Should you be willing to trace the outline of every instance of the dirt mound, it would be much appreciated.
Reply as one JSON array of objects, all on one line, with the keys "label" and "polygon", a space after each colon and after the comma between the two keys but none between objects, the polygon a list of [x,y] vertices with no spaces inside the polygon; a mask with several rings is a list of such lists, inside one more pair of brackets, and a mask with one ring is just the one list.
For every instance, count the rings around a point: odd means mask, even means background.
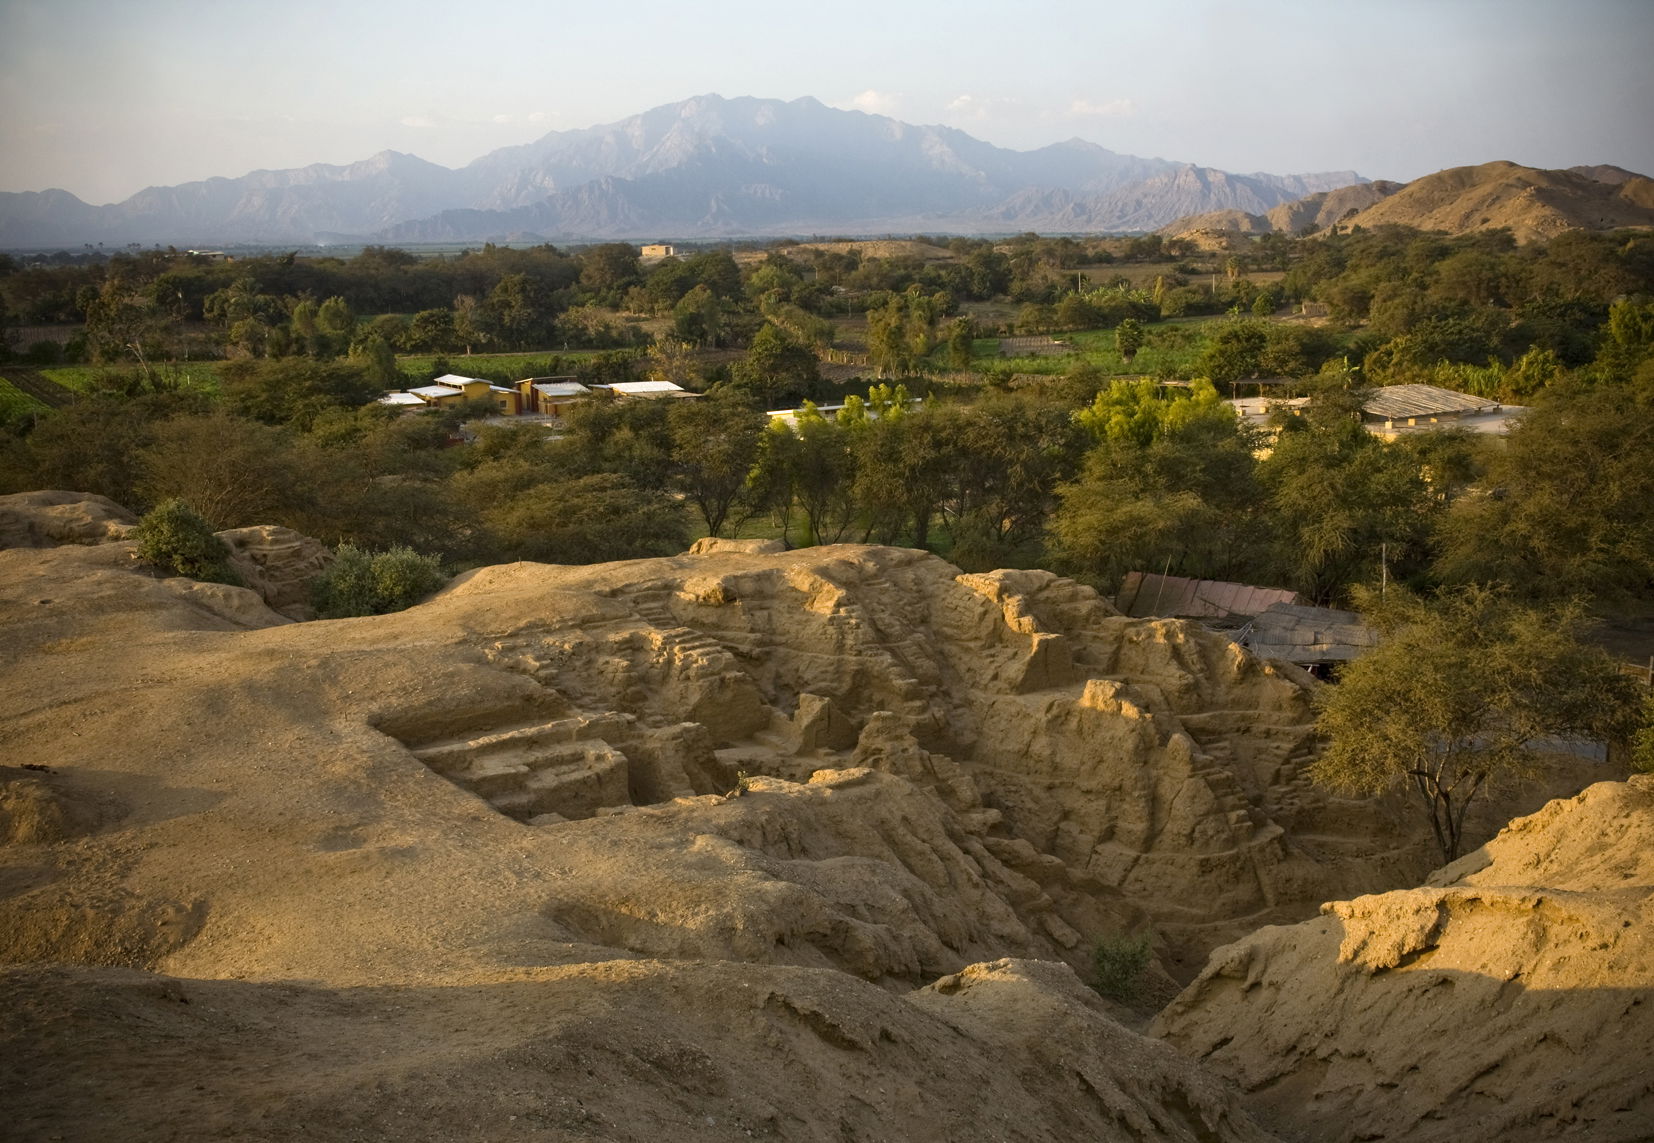
[{"label": "dirt mound", "polygon": [[110,499],[89,494],[51,490],[0,496],[0,548],[24,547],[29,548],[50,547],[62,544],[95,544],[122,538],[138,518]]},{"label": "dirt mound", "polygon": [[1236,209],[1228,209],[1187,216],[1159,229],[1156,233],[1188,238],[1203,232],[1253,234],[1270,232],[1271,227],[1267,219],[1261,215],[1252,214]]},{"label": "dirt mound", "polygon": [[1002,960],[901,998],[831,970],[611,959],[472,987],[393,985],[336,990],[310,984],[171,979],[128,972],[50,967],[0,970],[0,1103],[13,1139],[204,1138],[342,1140],[373,1138],[428,1140],[600,1139],[618,1141],[773,1139],[812,1143],[866,1140],[1034,1141],[1163,1139],[1175,1143],[1265,1143],[1272,1138],[1235,1107],[1233,1096],[1171,1050],[1114,1024],[1063,966]]},{"label": "dirt mound", "polygon": [[1450,169],[1413,181],[1388,198],[1345,220],[1348,225],[1369,227],[1396,224],[1457,234],[1493,228],[1510,228],[1518,241],[1543,240],[1569,229],[1601,229],[1654,226],[1654,181],[1635,175],[1614,183],[1574,171],[1536,169],[1504,161]]},{"label": "dirt mound", "polygon": [[35,845],[62,842],[91,833],[101,824],[118,813],[118,809],[107,800],[74,788],[44,765],[30,763],[20,767],[0,766],[0,845]]},{"label": "dirt mound", "polygon": [[1288,1135],[1319,1139],[1497,1140],[1577,1135],[1603,1140],[1646,1140],[1654,1128],[1654,1095],[1645,1052],[1654,1035],[1654,777],[1640,775],[1625,783],[1603,783],[1515,822],[1484,848],[1437,872],[1427,887],[1328,904],[1319,919],[1288,928],[1269,928],[1215,953],[1205,973],[1159,1017],[1157,1032],[1242,1085],[1256,1114]]}]

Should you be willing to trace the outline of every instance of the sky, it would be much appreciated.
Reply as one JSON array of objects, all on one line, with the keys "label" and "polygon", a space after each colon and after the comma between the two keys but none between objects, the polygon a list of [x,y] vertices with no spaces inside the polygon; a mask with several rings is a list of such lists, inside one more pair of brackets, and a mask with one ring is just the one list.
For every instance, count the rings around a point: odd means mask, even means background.
[{"label": "sky", "polygon": [[1654,0],[1156,0],[1010,3],[842,0],[805,6],[774,0],[640,0],[571,4],[555,0],[0,0],[0,191],[65,189],[92,203],[116,202],[145,187],[317,163],[349,163],[392,148],[450,167],[551,132],[603,124],[696,95],[803,97],[922,124],[945,124],[1019,151],[1078,137],[1122,153],[1277,174],[1343,170],[1404,181],[1448,167],[1505,159],[1541,168],[1606,163],[1654,174]]}]

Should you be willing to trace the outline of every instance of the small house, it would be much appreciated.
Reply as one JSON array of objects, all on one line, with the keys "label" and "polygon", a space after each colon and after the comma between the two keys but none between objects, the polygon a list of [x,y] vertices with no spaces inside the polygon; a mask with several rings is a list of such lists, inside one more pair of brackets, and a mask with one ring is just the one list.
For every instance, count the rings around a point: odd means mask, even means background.
[{"label": "small house", "polygon": [[590,390],[584,385],[570,377],[539,377],[525,379],[517,383],[521,412],[561,419],[569,408],[590,395]]}]

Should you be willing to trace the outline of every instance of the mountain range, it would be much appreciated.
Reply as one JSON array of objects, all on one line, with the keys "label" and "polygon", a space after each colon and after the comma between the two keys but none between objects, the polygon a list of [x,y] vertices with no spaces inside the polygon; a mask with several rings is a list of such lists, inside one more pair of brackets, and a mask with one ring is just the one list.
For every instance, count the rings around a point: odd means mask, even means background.
[{"label": "mountain range", "polygon": [[64,190],[0,193],[0,246],[23,249],[88,243],[202,245],[515,240],[688,239],[834,232],[864,234],[934,230],[955,233],[1149,231],[1184,216],[1226,209],[1257,215],[1304,196],[1366,182],[1353,171],[1290,175],[1239,174],[1172,161],[1119,154],[1078,138],[1026,152],[1000,148],[949,127],[911,125],[888,117],[831,108],[810,97],[789,101],[708,95],[658,107],[614,124],[548,134],[535,142],[498,149],[456,170],[391,150],[346,166],[323,164],[147,189],[119,203],[94,207]]}]

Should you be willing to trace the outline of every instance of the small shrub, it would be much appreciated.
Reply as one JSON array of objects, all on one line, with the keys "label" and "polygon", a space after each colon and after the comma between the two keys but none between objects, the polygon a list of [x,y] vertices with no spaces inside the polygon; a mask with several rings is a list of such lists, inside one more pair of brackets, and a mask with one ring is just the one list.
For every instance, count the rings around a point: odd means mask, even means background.
[{"label": "small shrub", "polygon": [[1120,935],[1100,939],[1093,950],[1094,988],[1104,996],[1123,1003],[1130,1002],[1138,996],[1142,978],[1150,959],[1150,941],[1146,935],[1135,937]]},{"label": "small shrub", "polygon": [[1654,773],[1654,690],[1650,690],[1644,697],[1641,709],[1641,725],[1633,734],[1631,745],[1631,769],[1646,773]]},{"label": "small shrub", "polygon": [[326,619],[391,613],[408,608],[443,585],[446,579],[436,558],[419,554],[406,546],[397,546],[383,552],[372,553],[345,543],[337,549],[335,561],[312,583],[313,602],[319,617]]},{"label": "small shrub", "polygon": [[214,535],[211,525],[182,500],[172,499],[163,502],[142,517],[131,535],[140,557],[147,562],[177,575],[186,576],[202,581],[240,585],[240,579],[228,565],[229,551],[226,545]]}]

